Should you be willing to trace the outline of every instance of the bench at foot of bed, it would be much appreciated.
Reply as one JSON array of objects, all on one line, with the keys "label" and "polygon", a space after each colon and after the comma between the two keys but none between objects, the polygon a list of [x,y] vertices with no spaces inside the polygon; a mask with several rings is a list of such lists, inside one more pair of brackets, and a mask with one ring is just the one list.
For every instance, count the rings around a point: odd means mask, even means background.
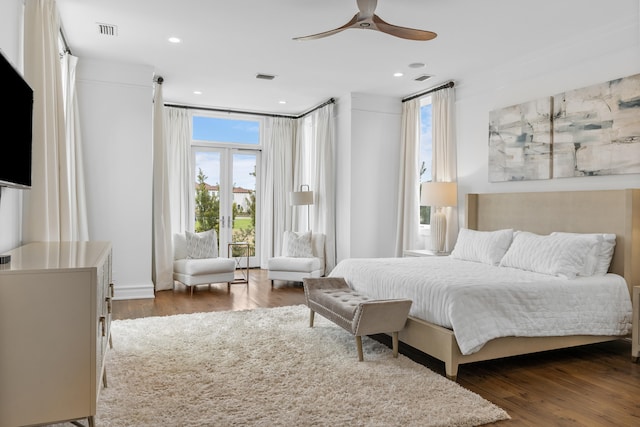
[{"label": "bench at foot of bed", "polygon": [[376,300],[351,290],[343,278],[329,277],[326,278],[305,278],[303,281],[306,303],[310,310],[310,327],[313,327],[314,316],[316,312],[354,335],[355,334],[359,361],[363,361],[362,336],[383,333],[392,334],[393,358],[398,356],[398,333],[405,325],[412,302],[408,299],[398,299]]}]

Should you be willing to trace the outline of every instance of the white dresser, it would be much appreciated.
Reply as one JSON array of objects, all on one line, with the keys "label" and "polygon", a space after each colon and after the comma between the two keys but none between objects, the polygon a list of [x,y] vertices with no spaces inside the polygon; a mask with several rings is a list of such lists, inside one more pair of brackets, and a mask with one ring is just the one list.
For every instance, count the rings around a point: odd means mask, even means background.
[{"label": "white dresser", "polygon": [[104,359],[110,338],[111,300],[113,296],[112,271],[112,251],[110,242],[38,242],[25,245],[8,252],[12,256],[9,264],[0,264],[0,426],[7,427],[46,423],[87,418],[90,426],[95,425],[96,406],[104,373]]}]

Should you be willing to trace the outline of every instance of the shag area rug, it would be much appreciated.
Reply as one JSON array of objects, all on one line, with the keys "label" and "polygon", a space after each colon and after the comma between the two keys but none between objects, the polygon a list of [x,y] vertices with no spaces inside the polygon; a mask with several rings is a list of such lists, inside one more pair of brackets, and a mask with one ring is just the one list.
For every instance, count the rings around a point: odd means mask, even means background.
[{"label": "shag area rug", "polygon": [[107,352],[108,387],[101,390],[96,421],[98,427],[117,426],[346,426],[474,426],[510,418],[505,411],[470,391],[402,355],[395,359],[390,348],[368,337],[363,337],[364,361],[358,362],[355,337],[317,314],[314,328],[309,328],[309,309],[303,305],[245,311],[204,313],[112,321],[113,348]]}]

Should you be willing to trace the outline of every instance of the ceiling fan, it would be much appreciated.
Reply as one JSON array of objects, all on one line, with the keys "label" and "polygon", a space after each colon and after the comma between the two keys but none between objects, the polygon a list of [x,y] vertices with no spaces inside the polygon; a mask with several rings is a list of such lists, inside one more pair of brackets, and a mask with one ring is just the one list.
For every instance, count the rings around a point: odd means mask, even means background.
[{"label": "ceiling fan", "polygon": [[360,29],[364,29],[380,31],[397,37],[412,40],[424,41],[434,39],[438,34],[428,31],[403,27],[387,23],[374,13],[377,5],[377,0],[357,0],[359,12],[355,14],[351,20],[341,27],[321,33],[305,36],[292,38],[295,40],[311,40],[329,36],[351,28]]}]

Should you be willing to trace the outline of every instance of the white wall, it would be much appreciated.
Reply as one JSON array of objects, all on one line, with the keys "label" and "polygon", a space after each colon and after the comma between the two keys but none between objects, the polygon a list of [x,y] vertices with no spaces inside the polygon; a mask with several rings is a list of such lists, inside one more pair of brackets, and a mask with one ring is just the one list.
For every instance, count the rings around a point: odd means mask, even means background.
[{"label": "white wall", "polygon": [[349,257],[351,252],[351,241],[350,237],[351,217],[351,158],[351,146],[350,142],[351,126],[351,95],[347,95],[336,98],[335,116],[336,130],[335,153],[336,159],[336,255],[338,261]]},{"label": "white wall", "polygon": [[457,128],[460,225],[464,225],[464,197],[465,193],[486,192],[547,191],[635,188],[640,187],[640,175],[636,174],[567,178],[519,182],[488,183],[488,128],[489,112],[496,109],[608,81],[614,79],[640,73],[640,16],[621,14],[621,22],[612,23],[608,32],[594,32],[591,39],[564,40],[541,51],[529,53],[510,62],[487,68],[473,77],[456,80],[456,100]]},{"label": "white wall", "polygon": [[[633,13],[620,13],[620,21],[610,23],[604,31],[593,32],[591,38],[585,38],[583,30],[574,40],[559,40],[557,44],[535,52],[523,52],[520,56],[501,62],[499,58],[491,58],[465,75],[447,76],[456,82],[456,136],[458,150],[459,204],[458,211],[460,226],[464,226],[465,193],[484,192],[549,191],[632,188],[640,188],[640,174],[570,178],[520,182],[488,183],[488,129],[489,111],[496,109],[622,77],[640,73],[640,10],[634,9]],[[338,260],[350,257],[393,256],[397,203],[396,199],[399,168],[401,108],[400,100],[361,94],[353,94],[339,98],[340,112],[338,116],[338,228]],[[580,22],[566,22],[579,27]]]},{"label": "white wall", "polygon": [[338,106],[337,179],[338,194],[337,211],[338,260],[350,257],[386,257],[394,255],[396,228],[397,198],[400,157],[400,133],[401,101],[397,98],[358,93],[354,93],[340,98]]},{"label": "white wall", "polygon": [[152,238],[152,130],[153,68],[147,66],[85,60],[81,58],[78,63],[77,79],[85,172],[90,240],[111,240],[113,248],[113,277],[117,299],[154,297],[151,270]]},{"label": "white wall", "polygon": [[[0,253],[5,252],[22,244],[22,214],[23,192],[28,190],[22,190],[0,187]],[[21,0],[0,1],[0,48],[5,56],[20,70],[22,69],[22,47],[21,40],[23,16],[23,5]],[[11,141],[7,139],[0,142],[3,146],[3,150],[8,150],[7,144]],[[1,155],[8,155],[7,152]]]}]

